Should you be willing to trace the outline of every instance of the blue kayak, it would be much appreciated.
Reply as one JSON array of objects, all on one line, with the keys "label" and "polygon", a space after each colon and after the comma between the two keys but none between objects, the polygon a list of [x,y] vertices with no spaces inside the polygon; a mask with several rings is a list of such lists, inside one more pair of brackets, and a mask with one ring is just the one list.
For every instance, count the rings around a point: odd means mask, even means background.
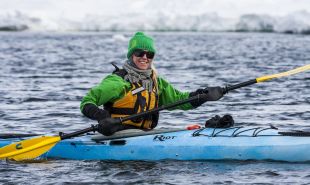
[{"label": "blue kayak", "polygon": [[[310,136],[309,132],[297,131],[280,131],[272,127],[233,127],[224,129],[204,128],[193,130],[182,130],[178,129],[174,130],[155,130],[151,131],[129,130],[125,130],[108,137],[100,135],[85,135],[78,137],[61,141],[54,146],[51,150],[44,154],[41,158],[54,159],[89,160],[145,160],[149,161],[166,160],[269,160],[295,162],[303,162],[310,161]],[[0,133],[0,147],[25,139],[31,138],[27,135],[23,135],[12,137],[1,137]]]}]

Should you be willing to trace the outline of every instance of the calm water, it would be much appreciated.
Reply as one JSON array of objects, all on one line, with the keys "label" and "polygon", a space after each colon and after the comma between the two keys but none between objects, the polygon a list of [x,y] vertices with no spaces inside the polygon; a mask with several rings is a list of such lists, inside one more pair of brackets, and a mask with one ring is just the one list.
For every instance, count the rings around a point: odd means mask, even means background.
[{"label": "calm water", "polygon": [[[128,38],[132,33],[10,33],[1,32],[0,37],[0,97],[0,123],[1,133],[26,133],[55,134],[59,132],[70,132],[87,127],[95,123],[82,116],[79,110],[79,102],[91,87],[100,82],[102,78],[113,71],[113,66],[109,63],[114,62],[121,66],[126,54]],[[289,70],[310,63],[310,36],[301,35],[242,33],[151,33],[155,38],[158,51],[155,61],[158,72],[179,89],[185,91],[191,91],[200,87],[213,86],[222,86],[242,82],[265,75]],[[139,183],[150,184],[233,184],[237,183],[310,184],[310,164],[248,161],[244,162],[232,161],[221,162],[211,161],[185,161],[145,162],[77,161],[55,160],[28,164],[0,162],[0,184],[75,184],[76,182],[88,184],[135,184]],[[203,124],[204,121],[216,114],[222,115],[228,113],[232,115],[238,125],[250,126],[257,125],[263,126],[271,124],[281,128],[289,128],[310,129],[310,72],[253,85],[230,93],[218,102],[210,102],[195,110],[187,111],[162,112],[159,127],[171,127],[180,128],[193,123]]]}]

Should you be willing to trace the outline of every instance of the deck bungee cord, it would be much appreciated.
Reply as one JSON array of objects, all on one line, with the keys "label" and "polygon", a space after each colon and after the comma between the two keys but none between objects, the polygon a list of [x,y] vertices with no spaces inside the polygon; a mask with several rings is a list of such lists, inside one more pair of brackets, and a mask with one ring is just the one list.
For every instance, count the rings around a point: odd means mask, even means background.
[{"label": "deck bungee cord", "polygon": [[[305,137],[309,137],[310,135],[310,131],[299,130],[295,130],[279,131],[277,133],[270,135],[258,135],[262,132],[268,130],[277,130],[279,129],[273,126],[267,127],[257,127],[249,128],[241,126],[235,126],[237,127],[223,128],[212,128],[212,130],[213,130],[211,134],[205,134],[200,132],[202,132],[209,128],[204,127],[195,131],[192,135],[194,137],[202,136],[213,137],[255,137],[274,136],[286,136]],[[230,131],[232,130],[233,132],[229,134],[225,134],[226,131]],[[247,133],[246,135],[242,135],[242,133]],[[249,132],[251,131],[252,133]]]}]

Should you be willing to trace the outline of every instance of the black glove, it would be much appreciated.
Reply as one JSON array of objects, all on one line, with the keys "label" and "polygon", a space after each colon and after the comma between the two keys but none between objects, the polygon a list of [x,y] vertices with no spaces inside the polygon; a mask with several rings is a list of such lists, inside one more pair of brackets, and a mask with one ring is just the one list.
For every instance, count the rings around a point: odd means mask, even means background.
[{"label": "black glove", "polygon": [[91,119],[99,121],[99,120],[103,120],[102,119],[111,117],[108,111],[98,108],[96,105],[92,104],[88,104],[84,105],[82,112],[85,116]]},{"label": "black glove", "polygon": [[99,121],[97,122],[99,123],[97,129],[98,132],[106,136],[109,136],[120,130],[123,130],[124,128],[124,126],[122,124],[120,119],[118,118],[106,118]]},{"label": "black glove", "polygon": [[231,115],[227,115],[227,114],[222,117],[221,117],[217,115],[213,117],[205,122],[205,127],[210,128],[228,128],[234,126],[234,121]]},{"label": "black glove", "polygon": [[197,107],[201,105],[207,101],[216,101],[223,97],[224,93],[224,92],[223,88],[216,86],[218,87],[208,87],[204,89],[198,89],[194,92],[191,92],[189,95],[190,97],[199,95],[199,94],[203,95],[197,101],[191,102],[191,103],[193,107]]}]

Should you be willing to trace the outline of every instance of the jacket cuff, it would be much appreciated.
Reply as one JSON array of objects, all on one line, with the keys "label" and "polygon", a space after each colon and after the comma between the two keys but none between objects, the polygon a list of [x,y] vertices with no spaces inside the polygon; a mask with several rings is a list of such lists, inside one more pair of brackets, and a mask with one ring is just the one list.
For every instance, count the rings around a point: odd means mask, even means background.
[{"label": "jacket cuff", "polygon": [[108,111],[98,108],[96,105],[92,104],[87,104],[85,105],[84,106],[82,112],[85,116],[91,119],[96,120],[98,121],[106,118],[111,117]]}]

